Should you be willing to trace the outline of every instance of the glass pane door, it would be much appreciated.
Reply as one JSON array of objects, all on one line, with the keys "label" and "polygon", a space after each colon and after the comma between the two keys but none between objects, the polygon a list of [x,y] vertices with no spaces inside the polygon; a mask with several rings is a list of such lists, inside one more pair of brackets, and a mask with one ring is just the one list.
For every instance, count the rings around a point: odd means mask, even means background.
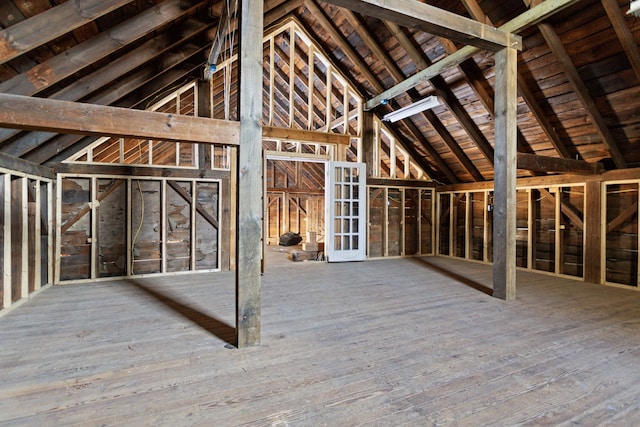
[{"label": "glass pane door", "polygon": [[366,215],[366,176],[364,163],[342,162],[329,162],[326,172],[326,187],[328,191],[326,202],[328,236],[325,243],[328,262],[360,261],[365,259],[366,241],[365,227]]}]

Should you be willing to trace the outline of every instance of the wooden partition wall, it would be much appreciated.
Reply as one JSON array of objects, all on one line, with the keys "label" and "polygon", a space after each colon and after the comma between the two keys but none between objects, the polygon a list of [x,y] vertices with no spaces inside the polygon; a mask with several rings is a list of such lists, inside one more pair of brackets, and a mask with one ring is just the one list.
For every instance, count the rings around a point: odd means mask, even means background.
[{"label": "wooden partition wall", "polygon": [[31,295],[52,283],[53,271],[53,224],[53,182],[49,179],[0,169],[0,274],[2,281],[0,288],[0,309],[6,309],[28,299]]},{"label": "wooden partition wall", "polygon": [[57,247],[59,268],[58,282],[93,280],[105,278],[200,271],[212,271],[229,268],[230,246],[229,219],[228,180],[214,179],[110,176],[69,175],[60,177],[58,187],[59,212],[58,237],[60,243]]},{"label": "wooden partition wall", "polygon": [[378,184],[368,185],[367,256],[371,258],[399,256],[432,255],[435,246],[433,236],[435,229],[433,216],[435,201],[433,188],[395,186]]},{"label": "wooden partition wall", "polygon": [[[640,195],[640,170],[609,171],[601,175],[584,177],[572,176],[521,179],[518,185],[516,197],[516,267],[599,283],[638,289],[640,277],[638,273],[640,260],[638,254],[640,243],[638,206]],[[488,184],[450,186],[437,193],[436,251],[438,255],[457,257],[475,261],[492,262],[493,190]]]}]

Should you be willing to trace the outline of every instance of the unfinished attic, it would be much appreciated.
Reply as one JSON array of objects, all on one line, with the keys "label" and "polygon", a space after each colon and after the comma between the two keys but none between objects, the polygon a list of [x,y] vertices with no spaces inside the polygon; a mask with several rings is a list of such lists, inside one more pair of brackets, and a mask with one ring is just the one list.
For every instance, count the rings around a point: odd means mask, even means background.
[{"label": "unfinished attic", "polygon": [[[640,421],[640,301],[639,286],[640,110],[640,1],[636,0],[393,0],[2,0],[0,8],[0,425],[570,425],[638,425]],[[299,246],[282,246],[282,236],[294,233],[303,239]]]}]

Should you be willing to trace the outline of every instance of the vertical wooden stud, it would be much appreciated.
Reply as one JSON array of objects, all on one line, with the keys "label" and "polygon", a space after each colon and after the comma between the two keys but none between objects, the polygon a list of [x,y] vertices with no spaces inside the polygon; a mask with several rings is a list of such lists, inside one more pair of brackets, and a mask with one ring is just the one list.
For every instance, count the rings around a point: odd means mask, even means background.
[{"label": "vertical wooden stud", "polygon": [[41,182],[35,179],[34,184],[35,203],[34,216],[34,235],[35,233],[34,239],[35,265],[33,266],[34,270],[34,291],[39,290],[42,286],[42,281],[41,270],[42,266],[41,262],[42,258],[41,232],[42,230],[41,226],[42,222],[41,213]]},{"label": "vertical wooden stud", "polygon": [[21,202],[22,205],[20,206],[22,217],[22,227],[21,231],[22,235],[21,268],[20,298],[27,298],[29,293],[29,249],[28,240],[29,236],[28,193],[28,183],[29,179],[23,176],[20,180]]},{"label": "vertical wooden stud", "polygon": [[536,241],[534,231],[535,224],[534,209],[533,189],[526,189],[527,195],[527,263],[527,269],[534,269],[534,254],[536,250]]},{"label": "vertical wooden stud", "polygon": [[240,116],[240,135],[239,158],[236,172],[238,177],[238,228],[236,282],[236,319],[237,347],[260,345],[261,315],[261,240],[262,210],[262,134],[260,122],[261,118],[262,98],[254,94],[262,92],[262,59],[263,13],[264,5],[262,0],[242,0],[240,8],[239,66],[240,76],[239,106]]},{"label": "vertical wooden stud", "polygon": [[48,261],[47,265],[48,269],[48,283],[53,283],[55,271],[54,268],[54,247],[56,246],[54,238],[54,198],[54,182],[47,182],[47,212],[48,210],[47,219],[47,227]]},{"label": "vertical wooden stud", "polygon": [[11,265],[13,256],[11,250],[12,233],[11,220],[11,176],[8,172],[2,175],[4,194],[3,202],[4,206],[4,216],[3,220],[4,228],[3,232],[4,236],[3,245],[3,280],[2,284],[3,288],[3,295],[2,308],[7,308],[11,306],[12,300],[12,282]]},{"label": "vertical wooden stud", "polygon": [[495,179],[494,194],[495,207],[494,214],[494,227],[493,296],[506,300],[514,299],[516,295],[516,181],[517,113],[517,50],[510,48],[506,48],[496,52],[495,105],[495,132],[494,175]]}]

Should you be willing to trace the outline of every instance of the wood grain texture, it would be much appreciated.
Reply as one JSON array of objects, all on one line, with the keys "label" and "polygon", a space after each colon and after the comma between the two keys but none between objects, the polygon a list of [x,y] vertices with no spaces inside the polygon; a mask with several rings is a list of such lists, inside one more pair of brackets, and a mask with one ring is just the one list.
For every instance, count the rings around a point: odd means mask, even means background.
[{"label": "wood grain texture", "polygon": [[238,143],[239,131],[239,124],[235,122],[204,118],[114,107],[5,94],[0,94],[0,104],[4,105],[0,113],[0,126],[4,127],[35,130],[52,131],[85,135],[116,136],[173,141],[215,143],[234,145]]},{"label": "wood grain texture", "polygon": [[520,271],[518,299],[507,303],[483,293],[492,285],[490,266],[443,258],[374,260],[356,265],[271,261],[264,277],[262,346],[232,351],[223,347],[233,337],[234,291],[232,272],[52,287],[0,320],[0,348],[0,423],[11,425],[264,425],[529,425],[637,425],[640,420],[640,374],[635,367],[640,346],[637,330],[640,293]]}]

